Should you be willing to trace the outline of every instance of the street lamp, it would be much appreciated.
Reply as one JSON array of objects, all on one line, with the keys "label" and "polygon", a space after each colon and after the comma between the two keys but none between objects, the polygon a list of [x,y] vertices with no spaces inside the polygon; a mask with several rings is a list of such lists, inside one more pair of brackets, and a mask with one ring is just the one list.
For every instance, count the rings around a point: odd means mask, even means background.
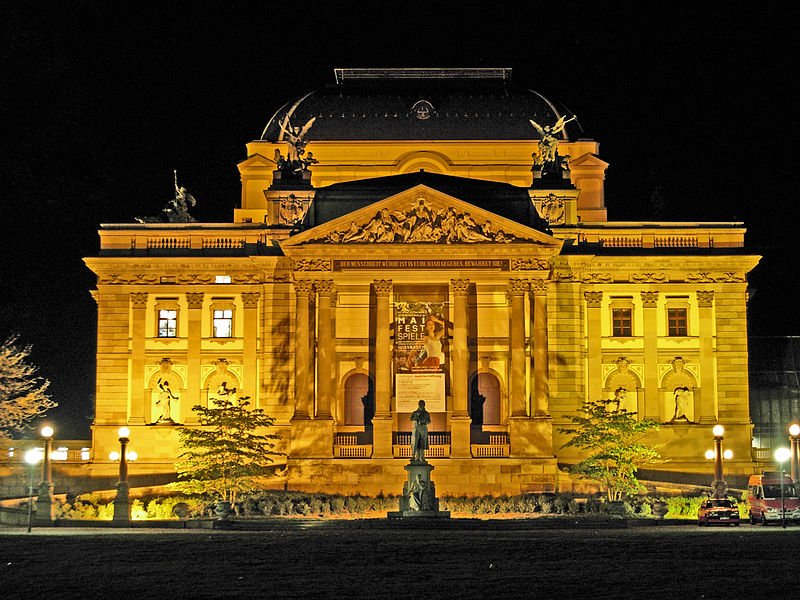
[{"label": "street lamp", "polygon": [[42,480],[39,487],[39,492],[37,503],[36,520],[44,522],[46,524],[52,524],[55,516],[55,506],[53,500],[54,485],[52,481],[52,469],[51,460],[54,429],[50,426],[45,426],[40,429],[40,435],[44,443],[44,448],[42,474]]},{"label": "street lamp", "polygon": [[41,459],[41,454],[37,448],[26,451],[24,458],[25,462],[30,466],[29,489],[28,516],[28,525],[27,532],[30,533],[32,528],[33,514],[33,495],[35,471],[35,467]]},{"label": "street lamp", "polygon": [[126,427],[121,427],[118,431],[120,445],[119,460],[119,480],[116,487],[116,496],[114,502],[114,508],[113,521],[117,522],[121,524],[125,523],[130,524],[130,509],[129,486],[127,479],[127,463],[126,448],[129,441],[130,430]]},{"label": "street lamp", "polygon": [[[723,468],[723,459],[724,455],[722,449],[722,443],[725,429],[721,424],[717,424],[711,429],[714,437],[714,480],[712,481],[713,495],[716,498],[724,498],[727,490],[727,484],[724,479]],[[732,453],[728,456],[732,457]]]},{"label": "street lamp", "polygon": [[784,472],[783,463],[790,458],[791,453],[788,448],[782,447],[784,448],[778,448],[775,452],[775,460],[779,463],[780,467],[781,505],[781,517],[782,527],[786,529],[785,512],[784,478],[785,477]]},{"label": "street lamp", "polygon": [[800,424],[794,422],[789,428],[790,450],[791,454],[790,458],[791,472],[791,476],[794,483],[798,484],[798,476],[800,476]]}]

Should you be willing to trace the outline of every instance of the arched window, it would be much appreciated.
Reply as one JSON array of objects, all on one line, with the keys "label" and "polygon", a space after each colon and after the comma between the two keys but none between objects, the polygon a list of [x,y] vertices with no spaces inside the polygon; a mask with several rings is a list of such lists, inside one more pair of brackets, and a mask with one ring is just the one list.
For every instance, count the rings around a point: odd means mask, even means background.
[{"label": "arched window", "polygon": [[369,396],[369,377],[365,374],[356,373],[347,378],[344,387],[344,425],[365,425],[365,407],[364,398]]},{"label": "arched window", "polygon": [[495,425],[500,424],[501,420],[500,401],[500,384],[498,378],[494,375],[490,373],[480,373],[478,376],[478,393],[485,398],[483,405],[483,425]]}]

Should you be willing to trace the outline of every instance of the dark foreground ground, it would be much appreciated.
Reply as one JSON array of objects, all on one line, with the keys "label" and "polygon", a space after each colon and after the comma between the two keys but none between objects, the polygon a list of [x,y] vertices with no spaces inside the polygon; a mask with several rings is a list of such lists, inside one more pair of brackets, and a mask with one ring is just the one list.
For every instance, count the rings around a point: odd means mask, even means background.
[{"label": "dark foreground ground", "polygon": [[427,600],[483,598],[634,599],[775,599],[795,597],[799,585],[800,529],[796,526],[783,530],[778,527],[699,528],[695,526],[616,528],[601,525],[558,528],[527,527],[524,523],[486,522],[431,527],[356,522],[277,523],[258,532],[83,529],[36,529],[29,535],[22,529],[0,528],[0,598],[94,599],[149,598],[350,598]]}]

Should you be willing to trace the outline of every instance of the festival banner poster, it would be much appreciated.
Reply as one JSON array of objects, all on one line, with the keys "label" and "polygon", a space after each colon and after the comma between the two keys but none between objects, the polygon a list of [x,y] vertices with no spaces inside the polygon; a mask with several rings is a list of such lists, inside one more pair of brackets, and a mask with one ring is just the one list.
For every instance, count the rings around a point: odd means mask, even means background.
[{"label": "festival banner poster", "polygon": [[425,400],[427,410],[433,412],[445,412],[445,366],[447,365],[446,328],[444,315],[445,303],[409,302],[398,302],[395,306],[395,395],[398,412],[412,412],[417,408],[419,400]]}]

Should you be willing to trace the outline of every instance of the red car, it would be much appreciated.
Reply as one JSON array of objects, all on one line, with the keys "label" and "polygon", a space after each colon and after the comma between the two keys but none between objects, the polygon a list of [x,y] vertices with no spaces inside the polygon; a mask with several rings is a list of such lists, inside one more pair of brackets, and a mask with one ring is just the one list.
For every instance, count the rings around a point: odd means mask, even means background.
[{"label": "red car", "polygon": [[732,524],[736,526],[740,526],[740,520],[739,511],[736,502],[728,499],[708,498],[701,505],[698,511],[698,525],[702,526],[712,524]]}]

